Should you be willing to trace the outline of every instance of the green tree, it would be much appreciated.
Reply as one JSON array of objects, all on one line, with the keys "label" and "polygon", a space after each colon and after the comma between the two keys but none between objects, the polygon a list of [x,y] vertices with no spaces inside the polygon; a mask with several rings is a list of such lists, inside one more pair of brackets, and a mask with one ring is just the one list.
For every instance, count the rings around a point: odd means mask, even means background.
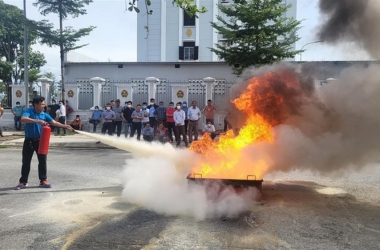
[{"label": "green tree", "polygon": [[31,50],[31,46],[36,43],[38,35],[35,29],[31,29],[37,25],[39,26],[47,28],[51,26],[45,21],[37,22],[31,20],[25,19],[22,10],[15,6],[6,4],[0,0],[0,79],[4,80],[3,88],[12,83],[19,84],[24,81],[24,57],[23,53],[24,47],[24,36],[23,34],[24,24],[31,28],[27,35],[28,46],[29,92],[33,92],[33,84],[40,76],[40,68],[47,63],[44,56],[41,52]]},{"label": "green tree", "polygon": [[[20,73],[23,69],[18,62],[19,62],[18,57],[22,54],[24,41],[23,31],[24,25],[24,18],[22,10],[15,6],[6,4],[0,0],[0,69],[1,79],[8,83],[12,82],[17,83],[21,80]],[[35,43],[37,38],[37,34],[29,31],[28,36],[28,46],[29,46]],[[8,70],[10,65],[12,65],[12,70]]]},{"label": "green tree", "polygon": [[[44,54],[38,51],[34,51],[30,46],[28,50],[29,53],[28,58],[29,78],[28,77],[29,83],[30,85],[34,85],[32,84],[37,81],[37,79],[41,77],[42,75],[40,71],[41,67],[45,65],[47,63],[45,59]],[[24,66],[24,58],[23,54],[20,53],[20,54],[17,59],[17,64],[19,65],[18,70],[18,71],[13,73],[13,74],[18,76],[20,79],[24,79],[24,70],[23,72]]]},{"label": "green tree", "polygon": [[[208,10],[203,6],[198,9],[198,7],[194,4],[194,0],[172,0],[172,4],[177,6],[177,7],[181,8],[186,11],[187,15],[199,17],[198,16],[199,13],[204,13]],[[137,7],[137,3],[139,0],[129,0],[129,6],[127,9],[130,11],[134,11],[138,13],[140,13],[140,9]],[[139,1],[144,1],[145,5],[145,15],[149,16],[154,12],[148,7],[151,6],[151,0],[141,0]],[[158,0],[154,0],[152,1],[160,1]]]},{"label": "green tree", "polygon": [[64,86],[65,82],[64,77],[64,55],[68,52],[85,46],[89,44],[80,45],[76,45],[81,37],[89,35],[90,32],[96,27],[92,26],[75,30],[71,27],[63,27],[63,20],[68,18],[70,16],[73,18],[86,14],[85,6],[90,4],[94,0],[57,0],[53,1],[49,0],[37,0],[33,5],[39,8],[40,13],[45,16],[51,13],[58,14],[60,26],[58,30],[49,29],[48,25],[41,25],[39,29],[39,35],[42,43],[46,44],[51,47],[54,46],[59,46],[60,50],[61,70],[62,97],[64,100]]},{"label": "green tree", "polygon": [[240,75],[244,69],[254,65],[258,66],[262,65],[271,64],[287,58],[292,58],[302,50],[292,50],[292,45],[299,40],[297,33],[301,22],[294,19],[285,17],[285,13],[292,5],[284,5],[282,0],[235,0],[233,4],[229,5],[218,5],[219,8],[226,18],[220,16],[216,17],[219,23],[213,22],[211,24],[226,41],[221,44],[216,44],[216,48],[210,49],[220,57],[231,65],[240,65],[233,69],[234,73]]}]

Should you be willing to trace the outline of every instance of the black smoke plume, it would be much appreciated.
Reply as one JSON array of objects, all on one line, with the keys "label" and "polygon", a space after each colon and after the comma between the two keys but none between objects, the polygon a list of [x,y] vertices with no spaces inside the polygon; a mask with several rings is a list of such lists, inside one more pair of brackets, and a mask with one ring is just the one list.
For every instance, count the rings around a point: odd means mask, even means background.
[{"label": "black smoke plume", "polygon": [[375,59],[380,59],[380,2],[375,0],[319,0],[319,7],[320,11],[323,15],[323,22],[318,33],[318,39],[331,44],[337,44],[341,42],[354,42],[356,45],[365,50]]}]

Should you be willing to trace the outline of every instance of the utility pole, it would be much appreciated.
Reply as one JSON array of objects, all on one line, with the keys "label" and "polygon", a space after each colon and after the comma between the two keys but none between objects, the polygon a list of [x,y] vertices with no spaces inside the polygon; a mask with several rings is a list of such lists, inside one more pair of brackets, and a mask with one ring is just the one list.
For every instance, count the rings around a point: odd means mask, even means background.
[{"label": "utility pole", "polygon": [[[322,40],[318,40],[320,41],[315,41],[307,43],[306,44],[302,46],[301,51],[303,50],[304,47],[310,44],[321,43],[324,41]],[[302,52],[300,54],[300,61],[302,61]]]},{"label": "utility pole", "polygon": [[23,0],[24,14],[25,21],[24,22],[24,75],[25,93],[25,104],[26,108],[29,102],[29,84],[28,80],[29,76],[28,67],[28,44],[27,37],[26,14],[26,0]]}]

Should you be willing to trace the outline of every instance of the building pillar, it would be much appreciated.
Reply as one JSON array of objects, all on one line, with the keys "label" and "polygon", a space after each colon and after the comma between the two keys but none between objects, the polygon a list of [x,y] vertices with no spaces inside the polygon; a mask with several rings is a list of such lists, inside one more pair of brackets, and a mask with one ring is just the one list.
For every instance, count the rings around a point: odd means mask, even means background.
[{"label": "building pillar", "polygon": [[41,96],[45,97],[45,101],[46,105],[50,104],[51,102],[50,89],[50,85],[53,81],[52,79],[46,78],[41,78],[37,79],[41,84]]},{"label": "building pillar", "polygon": [[154,77],[147,77],[145,80],[145,84],[148,85],[148,99],[154,98],[155,99],[156,97],[157,85],[160,84],[160,80],[158,78]]},{"label": "building pillar", "polygon": [[101,107],[100,101],[101,97],[102,86],[105,84],[105,79],[104,79],[100,77],[94,77],[90,79],[90,83],[93,87],[93,107],[90,109],[94,109],[95,106],[97,106]]},{"label": "building pillar", "polygon": [[79,84],[65,84],[65,101],[67,102],[66,104],[70,106],[74,111],[77,111],[79,106],[79,89],[81,85]]},{"label": "building pillar", "polygon": [[207,100],[211,99],[212,101],[212,97],[214,90],[214,88],[216,84],[216,80],[214,78],[210,77],[207,77],[203,79],[203,84],[205,85],[206,89],[205,101],[205,105],[207,105]]},{"label": "building pillar", "polygon": [[117,90],[117,99],[120,99],[121,105],[125,105],[123,104],[128,101],[132,101],[133,103],[133,85],[131,84],[116,84]]},{"label": "building pillar", "polygon": [[16,104],[16,102],[20,102],[21,105],[26,105],[24,106],[28,107],[28,103],[25,103],[25,94],[29,94],[27,93],[25,93],[25,85],[10,85],[12,92],[12,102],[11,104],[13,108]]}]

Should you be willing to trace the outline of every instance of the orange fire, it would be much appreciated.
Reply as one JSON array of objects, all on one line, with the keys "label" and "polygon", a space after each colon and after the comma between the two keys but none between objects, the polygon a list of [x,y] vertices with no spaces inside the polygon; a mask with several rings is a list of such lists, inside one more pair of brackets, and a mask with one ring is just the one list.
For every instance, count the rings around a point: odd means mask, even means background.
[{"label": "orange fire", "polygon": [[275,139],[270,128],[278,124],[278,117],[282,116],[274,113],[273,117],[269,114],[262,115],[262,110],[266,108],[265,105],[271,105],[280,106],[284,100],[283,96],[277,94],[270,86],[271,81],[279,76],[273,73],[269,73],[262,77],[257,77],[250,79],[248,86],[239,97],[231,101],[235,106],[239,110],[244,114],[245,121],[236,137],[232,129],[225,134],[220,136],[218,141],[212,140],[208,134],[204,135],[201,140],[193,142],[190,149],[202,155],[202,161],[199,165],[194,167],[190,176],[194,178],[240,179],[261,180],[263,174],[268,167],[267,163],[263,160],[257,160],[253,161],[251,157],[247,157],[244,153],[244,149],[263,141],[271,142]]}]

